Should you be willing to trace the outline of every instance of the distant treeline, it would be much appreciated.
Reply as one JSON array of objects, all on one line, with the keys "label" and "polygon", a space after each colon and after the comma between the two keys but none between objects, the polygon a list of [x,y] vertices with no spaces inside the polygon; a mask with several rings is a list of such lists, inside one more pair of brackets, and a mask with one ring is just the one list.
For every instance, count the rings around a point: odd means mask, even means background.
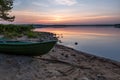
[{"label": "distant treeline", "polygon": [[115,26],[117,24],[95,24],[87,25],[89,24],[79,25],[47,25],[37,24],[33,24],[34,27],[39,27],[37,28],[42,27],[66,27],[75,26],[79,27],[80,25],[80,27],[85,26],[83,27],[88,26],[86,27],[90,26],[94,27],[98,26],[103,27]]},{"label": "distant treeline", "polygon": [[115,26],[116,28],[120,28],[120,24],[116,24]]}]

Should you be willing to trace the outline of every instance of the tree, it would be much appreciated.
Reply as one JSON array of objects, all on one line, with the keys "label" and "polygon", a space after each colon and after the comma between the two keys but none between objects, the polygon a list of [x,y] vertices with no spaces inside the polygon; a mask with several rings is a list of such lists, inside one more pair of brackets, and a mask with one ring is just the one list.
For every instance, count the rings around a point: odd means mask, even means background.
[{"label": "tree", "polygon": [[0,20],[12,21],[10,22],[14,21],[15,17],[16,16],[12,16],[8,13],[10,13],[12,8],[13,8],[13,1],[15,0],[0,0]]}]

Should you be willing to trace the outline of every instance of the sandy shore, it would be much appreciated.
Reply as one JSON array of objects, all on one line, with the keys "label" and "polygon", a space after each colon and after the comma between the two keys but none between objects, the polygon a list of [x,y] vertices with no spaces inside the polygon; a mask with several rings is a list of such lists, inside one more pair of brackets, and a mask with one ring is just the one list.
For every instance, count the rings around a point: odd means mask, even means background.
[{"label": "sandy shore", "polygon": [[98,57],[81,52],[79,52],[75,50],[64,46],[56,45],[49,53],[40,57],[41,56],[32,57],[22,56],[8,55],[4,54],[0,54],[0,80],[120,80],[120,62],[117,62],[103,58]]}]

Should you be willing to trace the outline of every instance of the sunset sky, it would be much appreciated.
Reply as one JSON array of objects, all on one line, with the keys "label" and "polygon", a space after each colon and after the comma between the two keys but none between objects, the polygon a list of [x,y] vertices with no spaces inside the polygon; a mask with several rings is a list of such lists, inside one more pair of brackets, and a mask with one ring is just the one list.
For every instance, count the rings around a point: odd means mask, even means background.
[{"label": "sunset sky", "polygon": [[[14,22],[11,23],[15,23],[22,24],[20,23],[26,24],[24,23],[39,24],[110,24],[120,23],[120,0],[15,0],[14,3],[13,9],[11,14],[16,16],[16,18]],[[2,23],[6,23],[5,21],[3,22],[2,20]]]}]

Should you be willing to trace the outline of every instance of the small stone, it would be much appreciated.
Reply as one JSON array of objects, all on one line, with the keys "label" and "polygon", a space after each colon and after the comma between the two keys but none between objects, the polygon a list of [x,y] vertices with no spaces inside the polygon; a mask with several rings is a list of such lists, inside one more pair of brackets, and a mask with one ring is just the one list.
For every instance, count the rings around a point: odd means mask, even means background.
[{"label": "small stone", "polygon": [[64,54],[65,53],[61,53],[62,57]]},{"label": "small stone", "polygon": [[53,52],[55,52],[54,48],[52,51]]},{"label": "small stone", "polygon": [[78,80],[78,78],[74,78],[74,80]]},{"label": "small stone", "polygon": [[99,74],[98,74],[96,79],[94,80],[105,80],[107,79],[103,76]]},{"label": "small stone", "polygon": [[77,41],[76,43],[75,41],[75,45],[78,45]]},{"label": "small stone", "polygon": [[68,55],[65,55],[66,58],[68,58]]},{"label": "small stone", "polygon": [[86,77],[85,77],[81,80],[90,80]]},{"label": "small stone", "polygon": [[91,80],[86,77],[83,77],[81,78],[76,79],[79,80]]},{"label": "small stone", "polygon": [[71,55],[75,57],[77,55],[73,54]]}]

